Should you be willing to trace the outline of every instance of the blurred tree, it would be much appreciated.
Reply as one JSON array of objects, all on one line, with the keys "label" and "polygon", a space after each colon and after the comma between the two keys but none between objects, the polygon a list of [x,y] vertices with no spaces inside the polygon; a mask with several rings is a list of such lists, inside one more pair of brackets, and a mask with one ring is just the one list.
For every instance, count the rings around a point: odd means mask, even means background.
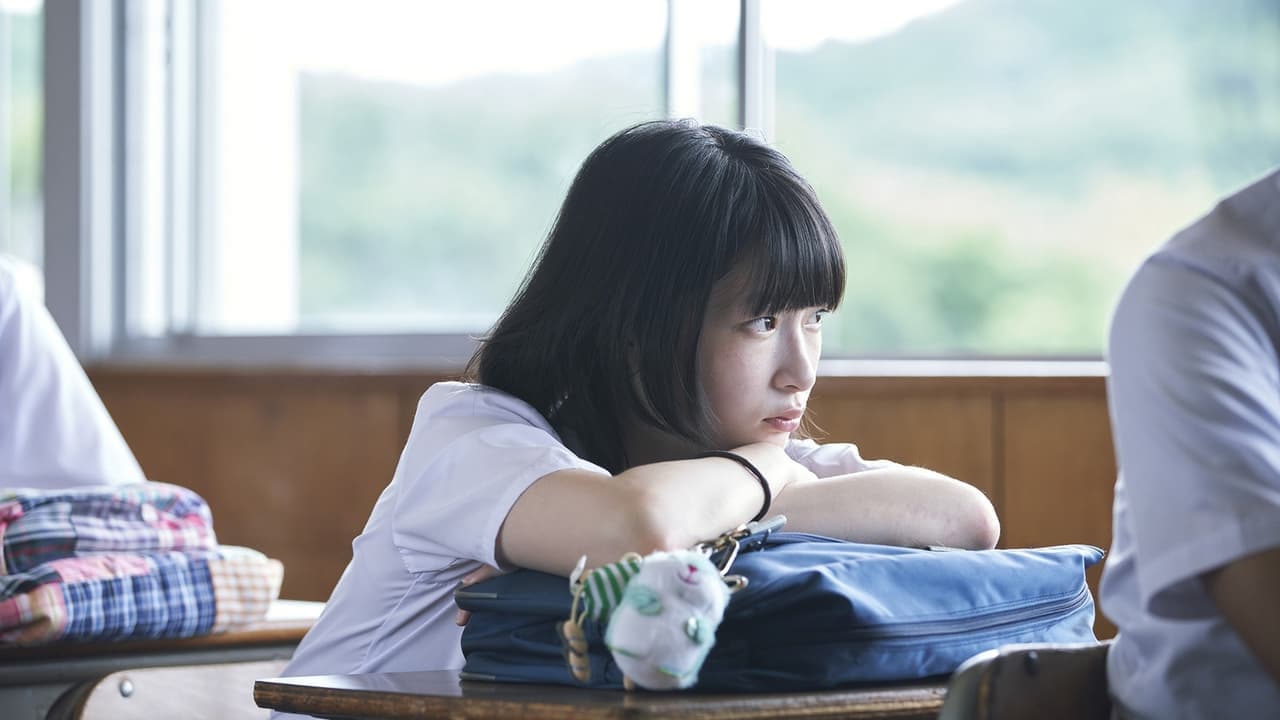
[{"label": "blurred tree", "polygon": [[[969,0],[882,37],[859,43],[834,42],[777,56],[777,142],[815,186],[841,233],[851,263],[846,303],[828,327],[828,351],[877,355],[1099,353],[1111,302],[1138,258],[1217,196],[1280,161],[1280,10],[1273,0],[1110,2],[1106,0]],[[327,75],[307,75],[302,83],[302,304],[304,323],[394,317],[406,324],[434,322],[480,332],[505,304],[546,233],[577,165],[596,142],[661,106],[656,66],[650,56],[625,55],[580,64],[540,77],[489,76],[433,88],[380,84]]]}]

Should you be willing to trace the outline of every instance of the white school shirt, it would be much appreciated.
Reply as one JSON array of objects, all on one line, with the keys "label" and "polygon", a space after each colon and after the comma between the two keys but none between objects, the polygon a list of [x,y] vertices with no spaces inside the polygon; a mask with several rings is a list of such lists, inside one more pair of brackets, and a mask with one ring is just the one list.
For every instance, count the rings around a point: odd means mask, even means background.
[{"label": "white school shirt", "polygon": [[55,323],[33,288],[21,282],[19,267],[8,259],[0,256],[0,488],[58,489],[81,486],[108,485],[145,482],[145,476]]},{"label": "white school shirt", "polygon": [[[306,635],[283,674],[287,676],[454,669],[464,665],[452,593],[461,578],[485,564],[497,566],[496,547],[498,532],[514,502],[535,480],[558,470],[576,468],[608,474],[604,469],[578,457],[565,446],[545,418],[524,401],[484,385],[444,382],[431,386],[421,398],[410,435],[391,483],[382,493],[362,534],[353,541],[353,556],[314,628]],[[892,465],[889,461],[863,461],[854,445],[791,441],[787,453],[821,477]]]},{"label": "white school shirt", "polygon": [[1141,266],[1126,288],[1115,313],[1110,334],[1110,407],[1121,474],[1115,492],[1112,548],[1100,589],[1101,608],[1120,629],[1108,658],[1109,683],[1119,716],[1138,718],[1280,718],[1280,687],[1239,639],[1209,597],[1200,579],[1205,573],[1247,555],[1280,545],[1280,173],[1274,173],[1218,205],[1211,213],[1173,238]]}]

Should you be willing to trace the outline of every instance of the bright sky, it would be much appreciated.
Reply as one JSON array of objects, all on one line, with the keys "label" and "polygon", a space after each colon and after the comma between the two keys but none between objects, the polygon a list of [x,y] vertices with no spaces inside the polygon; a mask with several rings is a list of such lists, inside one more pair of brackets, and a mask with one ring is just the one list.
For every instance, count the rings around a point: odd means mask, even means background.
[{"label": "bright sky", "polygon": [[[417,84],[442,84],[468,76],[498,72],[542,72],[594,56],[662,47],[667,11],[666,0],[573,0],[438,2],[415,0],[274,0],[251,5],[254,16],[270,13],[289,32],[280,40],[293,43],[300,67]],[[937,12],[960,0],[763,0],[762,20],[769,43],[782,50],[812,47],[828,39],[859,40],[891,33],[913,19]],[[678,0],[704,45],[731,44],[737,32],[737,0]]]},{"label": "bright sky", "polygon": [[28,14],[36,12],[42,5],[42,0],[0,0],[0,12],[4,12],[16,14]]},{"label": "bright sky", "polygon": [[[269,27],[274,41],[304,69],[333,71],[369,78],[430,85],[452,82],[464,77],[500,72],[545,72],[589,57],[662,47],[667,13],[667,0],[474,0],[470,2],[409,0],[224,0],[224,17],[251,22],[258,28],[244,29],[252,36]],[[815,46],[828,39],[861,40],[892,33],[910,21],[943,10],[961,0],[762,0],[762,20],[768,42],[777,49],[795,50]],[[737,32],[738,0],[676,0],[689,18],[692,31],[705,46],[731,44]],[[0,11],[28,13],[38,10],[43,0],[0,0]]]}]

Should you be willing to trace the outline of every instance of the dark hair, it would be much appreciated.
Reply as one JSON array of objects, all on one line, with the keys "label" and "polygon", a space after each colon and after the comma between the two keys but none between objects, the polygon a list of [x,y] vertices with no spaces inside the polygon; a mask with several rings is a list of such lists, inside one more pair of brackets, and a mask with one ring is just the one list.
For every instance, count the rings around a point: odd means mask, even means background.
[{"label": "dark hair", "polygon": [[587,459],[617,473],[628,466],[622,440],[623,421],[630,416],[702,447],[710,446],[712,420],[698,376],[697,350],[703,318],[714,284],[742,264],[749,310],[760,315],[816,306],[835,309],[844,294],[845,268],[838,236],[813,191],[782,154],[747,134],[685,120],[644,122],[617,133],[594,150],[579,169],[540,254],[515,297],[469,362],[467,377],[517,396],[534,407]]}]

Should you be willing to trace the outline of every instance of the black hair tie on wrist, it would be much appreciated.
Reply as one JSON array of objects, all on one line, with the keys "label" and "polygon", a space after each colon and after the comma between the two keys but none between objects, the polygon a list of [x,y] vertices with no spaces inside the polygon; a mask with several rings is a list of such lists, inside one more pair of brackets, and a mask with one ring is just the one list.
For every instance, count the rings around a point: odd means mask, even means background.
[{"label": "black hair tie on wrist", "polygon": [[759,483],[764,495],[764,501],[758,513],[752,518],[752,522],[758,521],[764,518],[771,507],[772,495],[768,482],[762,472],[752,463],[744,457],[736,453],[725,451],[710,451],[700,454],[698,458],[719,457],[736,461],[751,473]]}]

